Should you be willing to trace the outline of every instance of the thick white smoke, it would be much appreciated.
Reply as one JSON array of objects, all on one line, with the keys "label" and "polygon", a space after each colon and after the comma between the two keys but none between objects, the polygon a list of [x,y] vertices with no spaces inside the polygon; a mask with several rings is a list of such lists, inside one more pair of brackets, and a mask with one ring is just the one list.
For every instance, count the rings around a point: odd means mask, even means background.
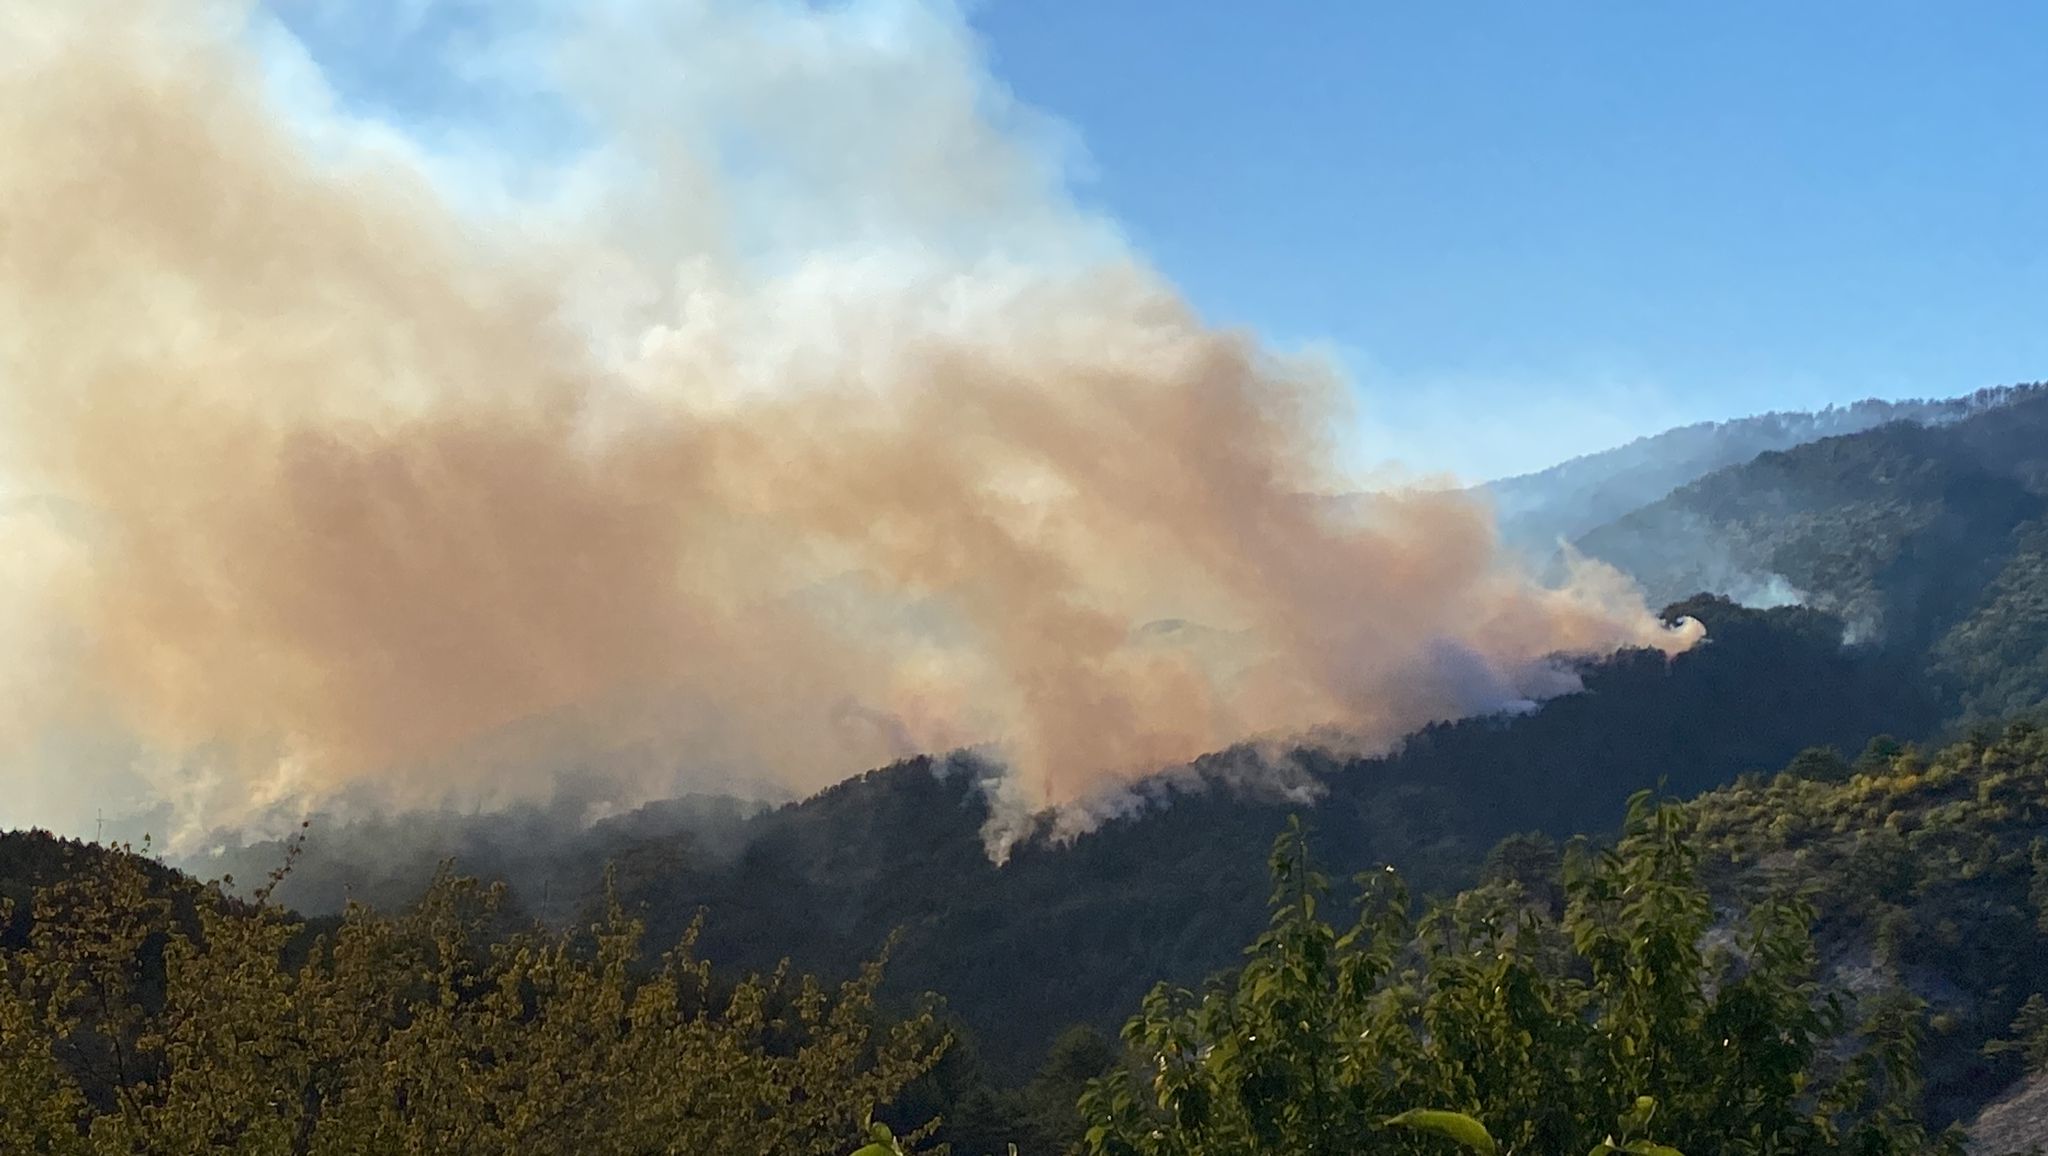
[{"label": "thick white smoke", "polygon": [[0,1],[0,472],[9,488],[6,640],[15,648],[0,757],[21,782],[0,821],[79,823],[118,784],[188,833],[355,796],[401,805],[545,795],[563,772],[601,775],[627,798],[761,781],[803,791],[911,751],[991,743],[1011,770],[1003,794],[1029,807],[1073,805],[1233,740],[1334,726],[1374,744],[1428,722],[1556,693],[1555,655],[1689,645],[1697,631],[1665,629],[1613,573],[1589,567],[1555,589],[1528,580],[1499,549],[1487,511],[1453,492],[1385,492],[1334,517],[1312,496],[1345,490],[1326,443],[1342,392],[1330,375],[1209,328],[1102,222],[1065,198],[1061,133],[994,85],[961,14],[942,4],[658,3],[494,9],[482,41],[441,41],[452,97],[409,125],[349,107],[268,11],[206,0]]}]

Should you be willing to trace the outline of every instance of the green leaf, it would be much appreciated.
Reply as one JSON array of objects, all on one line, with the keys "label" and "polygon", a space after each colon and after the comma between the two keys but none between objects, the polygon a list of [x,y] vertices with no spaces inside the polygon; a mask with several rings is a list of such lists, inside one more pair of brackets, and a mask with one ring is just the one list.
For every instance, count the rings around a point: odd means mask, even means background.
[{"label": "green leaf", "polygon": [[1636,1141],[1619,1145],[1611,1135],[1592,1149],[1588,1156],[1615,1156],[1619,1154],[1626,1156],[1684,1156],[1679,1151],[1671,1147],[1648,1141]]},{"label": "green leaf", "polygon": [[1408,1128],[1443,1136],[1485,1156],[1497,1156],[1497,1145],[1485,1127],[1477,1120],[1465,1114],[1439,1110],[1413,1109],[1382,1121],[1386,1126]]},{"label": "green leaf", "polygon": [[1630,1131],[1646,1126],[1655,1114],[1657,1103],[1653,1097],[1641,1096],[1636,1099],[1632,1110],[1623,1117],[1624,1127]]},{"label": "green leaf", "polygon": [[869,1124],[868,1133],[871,1142],[857,1150],[852,1156],[897,1156],[901,1151],[889,1127],[880,1121]]}]

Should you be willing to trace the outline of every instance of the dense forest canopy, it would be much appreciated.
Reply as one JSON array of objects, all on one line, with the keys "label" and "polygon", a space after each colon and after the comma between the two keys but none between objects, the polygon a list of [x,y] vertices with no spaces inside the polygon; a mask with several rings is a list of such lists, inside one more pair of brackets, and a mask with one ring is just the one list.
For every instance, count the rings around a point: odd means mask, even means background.
[{"label": "dense forest canopy", "polygon": [[[2048,819],[2048,738],[2023,725],[1993,743],[1966,743],[1933,759],[1881,748],[1839,782],[1785,776],[1678,805],[1633,799],[1621,840],[1610,849],[1525,838],[1498,847],[1481,886],[1419,909],[1391,867],[1355,881],[1356,926],[1340,931],[1325,914],[1334,894],[1296,820],[1270,856],[1269,928],[1199,994],[1161,984],[1123,1030],[1124,1054],[1072,1032],[1022,1096],[942,1069],[957,1040],[930,1008],[903,1018],[877,1005],[878,963],[834,989],[782,967],[734,979],[699,959],[695,926],[658,956],[644,952],[645,928],[616,902],[573,933],[520,925],[502,906],[503,890],[443,873],[411,910],[393,917],[354,907],[339,924],[316,930],[271,902],[275,877],[245,903],[135,857],[43,837],[8,837],[10,886],[32,885],[29,907],[7,900],[11,946],[0,958],[0,1150],[49,1152],[845,1152],[878,1115],[884,1152],[938,1144],[994,1153],[989,1129],[1102,1156],[1437,1151],[1469,1123],[1509,1151],[1609,1151],[1918,1153],[1957,1150],[1958,1134],[1929,1132],[1919,1062],[1926,1031],[1957,1032],[1915,989],[1914,920],[1921,908],[1944,911],[1985,865],[2021,886],[2048,937],[2048,844],[2038,838],[2017,852],[2007,829]],[[1857,919],[1879,926],[1878,983],[1842,984],[1829,946]],[[2038,989],[1983,1054],[2038,1064],[2048,1035]],[[2010,1004],[2048,953],[2010,944],[2007,964],[1954,977]],[[1871,845],[1901,831],[1925,832],[1914,879],[1867,871]],[[1819,852],[1805,888],[1758,869],[1788,846]],[[1760,795],[1785,805],[1758,818]]]}]

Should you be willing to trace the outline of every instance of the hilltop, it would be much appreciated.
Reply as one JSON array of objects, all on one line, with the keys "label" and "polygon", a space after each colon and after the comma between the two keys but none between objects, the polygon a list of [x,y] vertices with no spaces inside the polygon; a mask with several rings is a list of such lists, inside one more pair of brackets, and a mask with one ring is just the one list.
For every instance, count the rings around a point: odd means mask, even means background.
[{"label": "hilltop", "polygon": [[1751,461],[1712,473],[1578,538],[1578,549],[1627,571],[1655,598],[1708,590],[1732,594],[1776,592],[1769,601],[1801,601],[1846,621],[1852,641],[1883,648],[1914,667],[1956,720],[1996,719],[2033,706],[2048,694],[2048,443],[2048,397],[2031,391],[1999,407],[1939,426],[1901,423],[1758,455]]},{"label": "hilltop", "polygon": [[1957,421],[2037,394],[2040,384],[1988,388],[1950,399],[1888,401],[1875,398],[1817,411],[1773,412],[1719,422],[1701,422],[1643,437],[1611,449],[1577,457],[1543,470],[1489,482],[1481,488],[1498,509],[1502,536],[1512,546],[1540,555],[1713,472],[1750,461],[1762,453],[1785,450],[1824,438],[1853,434],[1899,421],[1934,426]]}]

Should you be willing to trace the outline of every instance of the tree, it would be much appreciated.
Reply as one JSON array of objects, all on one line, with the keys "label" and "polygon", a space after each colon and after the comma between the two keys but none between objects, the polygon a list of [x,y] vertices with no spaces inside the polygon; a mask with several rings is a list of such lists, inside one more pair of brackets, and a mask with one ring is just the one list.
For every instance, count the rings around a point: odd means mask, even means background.
[{"label": "tree", "polygon": [[37,894],[28,945],[0,957],[0,1151],[72,1153],[637,1153],[642,1152],[843,1153],[870,1113],[934,1063],[948,1042],[923,1015],[878,1029],[874,1006],[880,961],[834,990],[784,969],[729,982],[693,955],[694,932],[656,961],[642,958],[640,925],[612,902],[599,920],[575,935],[534,928],[499,936],[503,891],[443,872],[417,907],[396,919],[354,907],[336,931],[295,952],[302,925],[259,892],[256,904],[237,904],[220,891],[183,884],[198,925],[182,925],[134,856],[124,855]]},{"label": "tree", "polygon": [[1881,1001],[1854,1031],[1845,1006],[1819,989],[1805,905],[1785,899],[1751,909],[1727,948],[1702,947],[1715,923],[1680,812],[1639,795],[1631,805],[1626,835],[1614,851],[1575,854],[1566,866],[1566,911],[1556,919],[1523,901],[1519,888],[1487,886],[1432,909],[1411,925],[1407,893],[1391,870],[1359,881],[1364,896],[1355,926],[1340,934],[1317,913],[1329,887],[1310,862],[1298,824],[1275,843],[1271,928],[1248,949],[1245,966],[1200,993],[1157,988],[1125,1030],[1132,1065],[1094,1084],[1082,1101],[1095,1156],[1329,1156],[1365,1152],[1441,1152],[1443,1129],[1415,1128],[1418,1108],[1439,1124],[1456,1115],[1483,1122],[1505,1152],[1556,1153],[1676,1149],[1697,1156],[1724,1152],[1919,1153],[1957,1150],[1953,1136],[1929,1137],[1916,1121],[1916,1007],[1902,999]]},{"label": "tree", "polygon": [[1852,767],[1835,749],[1827,747],[1808,747],[1798,753],[1787,766],[1784,773],[1797,778],[1826,782],[1833,782],[1845,779],[1852,773]]},{"label": "tree", "polygon": [[1987,1044],[1985,1050],[1988,1055],[2016,1053],[2022,1056],[2029,1072],[2048,1071],[2048,998],[2036,992],[2024,1004],[2011,1026],[2012,1037]]},{"label": "tree", "polygon": [[1906,747],[1891,736],[1881,734],[1870,739],[1854,763],[1853,770],[1860,774],[1879,774],[1889,770],[1894,760],[1906,753]]}]

